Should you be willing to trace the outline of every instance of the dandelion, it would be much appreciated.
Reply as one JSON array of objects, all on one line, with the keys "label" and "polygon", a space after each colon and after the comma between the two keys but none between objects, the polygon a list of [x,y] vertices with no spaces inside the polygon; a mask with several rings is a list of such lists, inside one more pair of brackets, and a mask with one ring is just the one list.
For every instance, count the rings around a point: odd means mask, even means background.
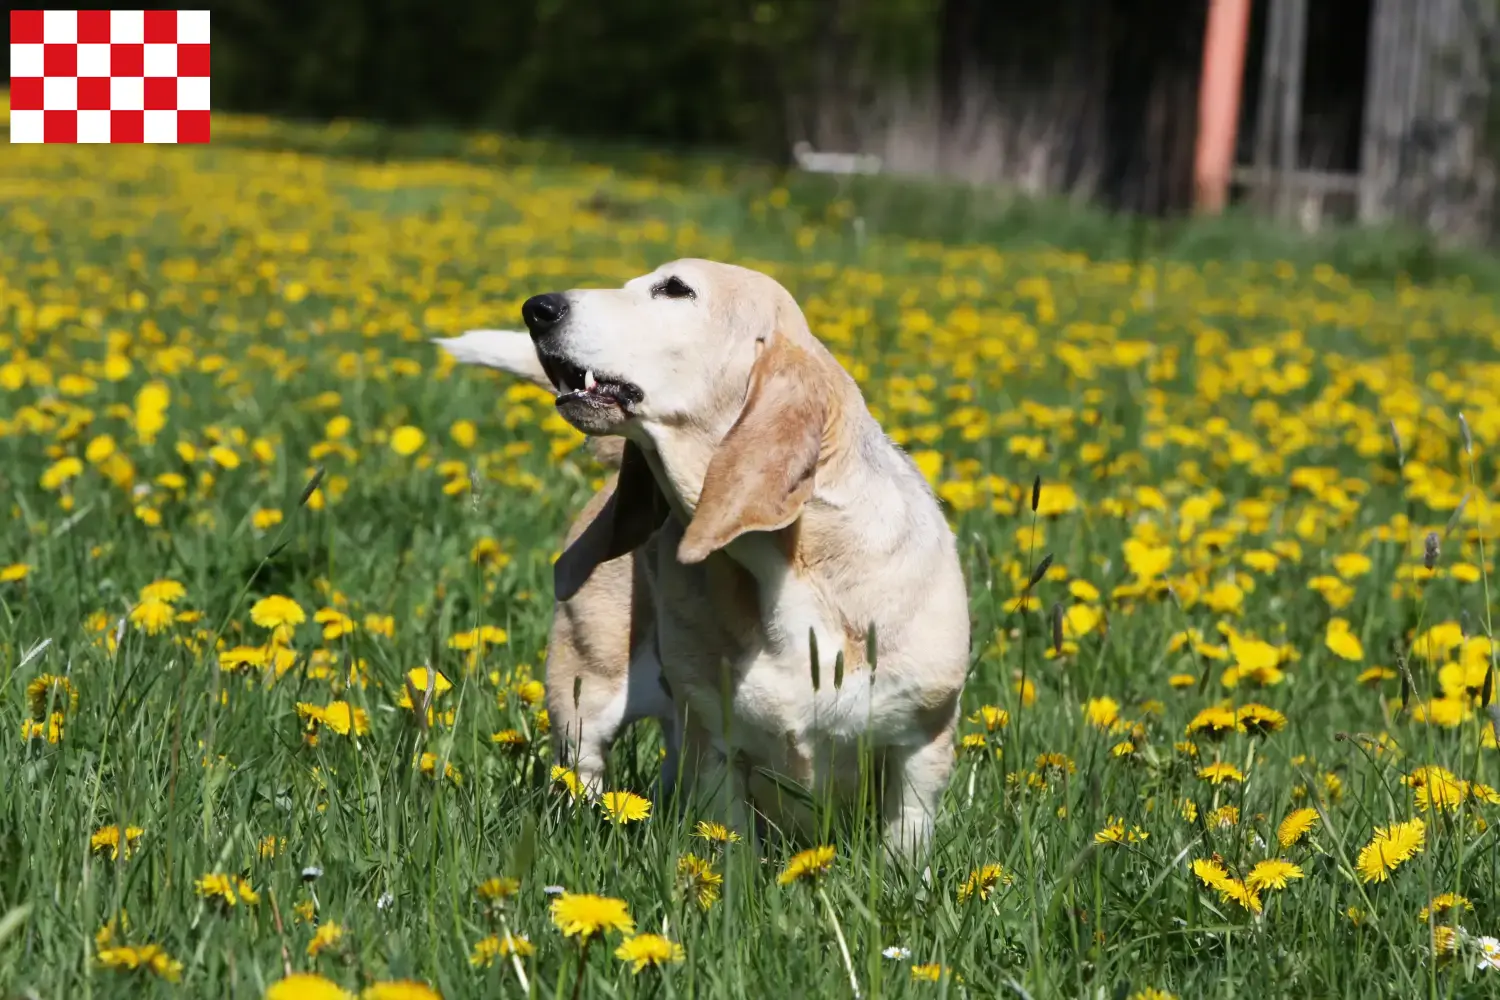
[{"label": "dandelion", "polygon": [[987,900],[997,885],[1010,886],[1015,878],[999,864],[990,863],[971,870],[967,879],[958,889],[958,901],[965,902],[977,895],[980,900]]},{"label": "dandelion", "polygon": [[1341,618],[1334,618],[1329,621],[1325,638],[1325,646],[1342,659],[1357,661],[1364,658],[1364,650],[1361,641],[1350,629],[1349,623]]},{"label": "dandelion", "polygon": [[343,928],[337,923],[333,921],[323,921],[317,928],[307,946],[306,951],[307,955],[314,958],[324,951],[335,947],[340,944],[344,935]]},{"label": "dandelion", "polygon": [[693,836],[706,841],[720,848],[732,843],[738,843],[741,838],[738,834],[721,823],[706,821],[699,821],[694,828]]},{"label": "dandelion", "polygon": [[1411,857],[1425,848],[1426,826],[1420,818],[1376,829],[1371,841],[1360,850],[1356,864],[1363,882],[1385,882],[1394,870]]},{"label": "dandelion", "polygon": [[176,621],[176,612],[172,605],[160,599],[150,599],[139,602],[130,612],[129,620],[137,629],[154,636],[167,630]]},{"label": "dandelion", "polygon": [[360,1000],[442,1000],[441,996],[432,988],[423,983],[410,980],[375,981],[360,992]]},{"label": "dandelion", "polygon": [[195,890],[200,897],[220,904],[226,908],[233,908],[242,903],[253,906],[259,902],[259,895],[246,879],[221,873],[207,873],[194,882]]},{"label": "dandelion", "polygon": [[689,852],[677,860],[677,875],[678,885],[686,895],[695,899],[702,910],[708,910],[719,898],[724,877],[714,870],[712,863]]},{"label": "dandelion", "polygon": [[[429,777],[436,777],[438,768],[439,758],[437,754],[431,751],[426,751],[421,753],[415,762],[421,773]],[[449,761],[443,761],[442,775],[456,784],[462,784],[462,776],[459,770]]]},{"label": "dandelion", "polygon": [[120,946],[102,949],[97,954],[97,960],[103,967],[123,971],[141,971],[148,972],[166,981],[175,983],[180,980],[184,964],[172,958],[159,944],[145,944],[136,946]]},{"label": "dandelion", "polygon": [[915,964],[911,968],[911,977],[913,981],[936,982],[951,976],[951,969],[938,963]]},{"label": "dandelion", "polygon": [[573,769],[568,768],[558,765],[554,765],[551,770],[550,777],[553,784],[561,787],[569,793],[570,798],[575,800],[581,797],[585,790],[581,780]]},{"label": "dandelion", "polygon": [[1456,910],[1473,910],[1471,902],[1464,896],[1452,892],[1441,894],[1432,898],[1428,905],[1423,907],[1418,916],[1419,921],[1425,923],[1434,918]]},{"label": "dandelion", "polygon": [[426,437],[422,429],[409,425],[403,425],[393,431],[390,438],[390,446],[396,454],[405,457],[410,456],[422,448],[426,441]]},{"label": "dandelion", "polygon": [[1010,720],[1010,716],[1007,710],[993,705],[982,705],[974,714],[969,717],[969,721],[982,724],[987,733],[993,733],[1007,726]]},{"label": "dandelion", "polygon": [[13,563],[0,567],[0,583],[13,583],[25,580],[29,574],[31,566],[21,563]]},{"label": "dandelion", "polygon": [[825,845],[803,851],[793,856],[778,877],[778,884],[786,885],[801,880],[814,881],[830,869],[836,857],[835,847]]},{"label": "dandelion", "polygon": [[629,791],[606,792],[601,798],[600,804],[610,821],[621,825],[649,818],[651,810],[651,802],[645,798]]},{"label": "dandelion", "polygon": [[1304,878],[1301,867],[1283,859],[1267,859],[1255,864],[1245,878],[1245,884],[1252,890],[1258,891],[1268,889],[1286,889],[1289,881]]},{"label": "dandelion", "polygon": [[293,973],[269,985],[264,995],[264,1000],[354,1000],[352,995],[344,990],[331,980],[313,973]]},{"label": "dandelion", "polygon": [[300,605],[290,598],[280,595],[271,595],[258,600],[251,608],[250,617],[257,626],[273,631],[273,641],[289,641],[296,626],[306,621],[306,614]]},{"label": "dandelion", "polygon": [[1284,848],[1290,847],[1304,839],[1318,821],[1319,817],[1316,809],[1303,807],[1295,810],[1288,814],[1278,826],[1277,837],[1279,844]]},{"label": "dandelion", "polygon": [[1216,785],[1226,782],[1240,783],[1245,780],[1245,775],[1236,767],[1232,764],[1220,761],[1201,767],[1196,773],[1198,778]]},{"label": "dandelion", "polygon": [[1283,729],[1287,722],[1286,716],[1276,710],[1257,703],[1249,703],[1239,707],[1236,711],[1236,720],[1240,729],[1253,735],[1265,736]]},{"label": "dandelion", "polygon": [[624,939],[614,952],[615,957],[631,965],[633,974],[638,974],[648,966],[659,968],[669,963],[680,963],[684,958],[684,950],[680,944],[673,942],[661,935],[647,933],[630,936]]},{"label": "dandelion", "polygon": [[[90,842],[91,850],[95,853],[109,852],[111,860],[118,860],[121,850],[120,828],[117,824],[99,828],[92,836]],[[124,851],[127,859],[135,849],[144,832],[143,828],[136,826],[126,826],[125,831],[125,842]]]},{"label": "dandelion", "polygon": [[1236,712],[1232,709],[1222,706],[1211,706],[1200,711],[1186,726],[1186,735],[1201,735],[1217,741],[1241,728]]},{"label": "dandelion", "polygon": [[634,923],[623,900],[595,895],[564,892],[551,903],[551,919],[566,937],[578,937],[585,942],[601,932],[616,931],[630,935],[634,930]]},{"label": "dandelion", "polygon": [[78,693],[76,688],[68,678],[48,673],[41,673],[26,685],[25,694],[29,711],[33,719],[43,719],[52,711],[68,714],[76,711],[78,703]]},{"label": "dandelion", "polygon": [[519,891],[520,883],[516,878],[495,876],[489,879],[479,885],[476,889],[477,895],[482,899],[492,902],[502,901],[513,896]]},{"label": "dandelion", "polygon": [[502,936],[491,935],[476,941],[469,958],[470,965],[478,968],[491,966],[495,960],[509,957],[513,955],[523,958],[534,954],[534,945],[523,935],[506,934]]},{"label": "dandelion", "polygon": [[1083,707],[1083,711],[1086,721],[1095,728],[1107,730],[1119,719],[1119,704],[1115,699],[1108,697],[1090,698]]}]

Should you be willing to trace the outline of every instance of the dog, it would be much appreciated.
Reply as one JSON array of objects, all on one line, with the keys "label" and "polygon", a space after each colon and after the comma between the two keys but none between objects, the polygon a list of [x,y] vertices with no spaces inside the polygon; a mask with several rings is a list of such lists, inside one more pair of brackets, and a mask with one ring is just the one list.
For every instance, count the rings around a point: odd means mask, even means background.
[{"label": "dog", "polygon": [[[860,794],[862,776],[875,779],[886,847],[893,855],[913,857],[930,843],[935,816],[954,764],[954,735],[971,644],[968,599],[953,534],[918,467],[879,428],[853,379],[812,333],[792,294],[767,275],[729,264],[683,258],[612,289],[578,289],[532,296],[521,306],[536,360],[522,362],[517,341],[487,355],[486,363],[544,377],[556,389],[559,414],[590,437],[621,439],[618,470],[579,520],[554,568],[559,630],[584,687],[601,675],[622,707],[592,726],[602,736],[614,718],[661,711],[648,679],[669,699],[677,779],[715,818],[746,831],[756,818],[785,831],[812,829],[812,800],[848,801]],[[628,648],[628,667],[574,655],[586,644],[615,656]],[[567,606],[580,598],[609,608],[589,613]],[[549,705],[572,693],[553,689]]]}]

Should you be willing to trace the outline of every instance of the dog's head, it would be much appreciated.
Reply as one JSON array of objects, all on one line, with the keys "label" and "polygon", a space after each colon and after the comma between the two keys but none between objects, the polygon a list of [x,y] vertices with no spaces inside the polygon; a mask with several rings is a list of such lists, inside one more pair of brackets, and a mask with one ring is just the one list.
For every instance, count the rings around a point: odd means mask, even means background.
[{"label": "dog's head", "polygon": [[[811,334],[796,300],[778,283],[763,273],[693,258],[667,264],[616,289],[586,289],[533,296],[521,308],[542,365],[558,390],[557,409],[571,424],[590,435],[621,435],[633,442],[659,441],[678,429],[713,441],[714,449],[677,556],[684,563],[699,562],[746,532],[779,530],[795,522],[812,491],[835,411],[853,384]],[[564,571],[579,587],[597,563],[635,549],[661,522],[665,510],[647,460],[629,443],[616,492],[594,525],[559,561],[558,595],[564,600]]]}]

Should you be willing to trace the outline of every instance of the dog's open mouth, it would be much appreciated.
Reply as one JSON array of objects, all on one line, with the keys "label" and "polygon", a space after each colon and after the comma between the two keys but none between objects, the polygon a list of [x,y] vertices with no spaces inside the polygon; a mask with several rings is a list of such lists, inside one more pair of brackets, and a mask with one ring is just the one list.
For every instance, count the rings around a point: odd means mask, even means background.
[{"label": "dog's open mouth", "polygon": [[542,355],[540,360],[548,376],[559,391],[556,401],[557,405],[580,403],[596,406],[615,406],[628,415],[644,397],[642,390],[634,384],[625,380],[596,373],[561,357]]}]

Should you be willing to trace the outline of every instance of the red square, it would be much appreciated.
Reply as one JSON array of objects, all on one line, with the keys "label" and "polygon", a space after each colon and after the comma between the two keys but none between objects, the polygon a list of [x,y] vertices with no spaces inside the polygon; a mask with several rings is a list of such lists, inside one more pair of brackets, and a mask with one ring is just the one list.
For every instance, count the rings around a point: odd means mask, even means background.
[{"label": "red square", "polygon": [[10,83],[11,110],[42,110],[44,105],[44,77],[26,77],[24,78],[11,78]]},{"label": "red square", "polygon": [[44,44],[43,49],[44,75],[48,77],[73,77],[77,75],[77,45],[72,43],[66,44]]},{"label": "red square", "polygon": [[145,10],[144,15],[144,39],[146,43],[175,43],[177,39],[177,12],[173,10]]},{"label": "red square", "polygon": [[175,77],[146,77],[144,81],[144,106],[146,110],[177,110],[177,81]]},{"label": "red square", "polygon": [[39,44],[44,42],[44,19],[42,10],[11,10],[10,15],[10,40],[12,44]]},{"label": "red square", "polygon": [[117,111],[111,111],[111,143],[144,143],[144,113],[140,111]]},{"label": "red square", "polygon": [[111,98],[111,82],[109,77],[79,77],[77,87],[78,110],[109,110]]},{"label": "red square", "polygon": [[206,43],[184,43],[177,46],[177,76],[182,77],[209,77],[210,45]]},{"label": "red square", "polygon": [[111,66],[111,75],[118,77],[140,77],[144,75],[144,45],[137,43],[127,43],[110,45]]},{"label": "red square", "polygon": [[106,44],[110,42],[111,26],[110,10],[79,10],[77,16],[78,42],[86,44]]},{"label": "red square", "polygon": [[207,110],[178,111],[177,120],[177,140],[179,144],[186,143],[208,143],[210,139],[210,114]]},{"label": "red square", "polygon": [[77,143],[77,111],[44,111],[44,130],[43,139],[44,143]]}]

